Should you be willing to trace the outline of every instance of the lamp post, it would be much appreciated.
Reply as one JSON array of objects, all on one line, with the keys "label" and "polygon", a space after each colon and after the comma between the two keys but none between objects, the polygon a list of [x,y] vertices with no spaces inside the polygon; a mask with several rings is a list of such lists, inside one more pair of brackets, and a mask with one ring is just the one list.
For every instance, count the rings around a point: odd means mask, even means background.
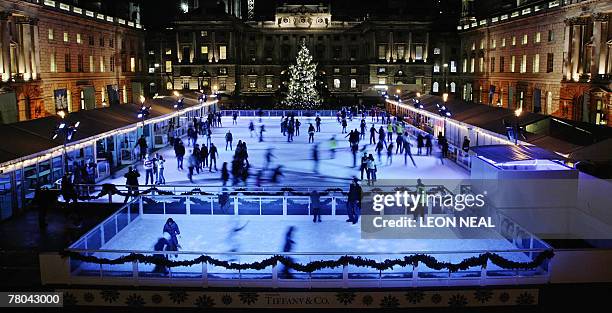
[{"label": "lamp post", "polygon": [[[184,105],[184,98],[179,98],[175,104],[174,103],[174,108],[177,112],[177,113],[181,111],[183,109]],[[177,127],[180,127],[180,114],[178,114],[177,119]]]},{"label": "lamp post", "polygon": [[59,110],[58,115],[61,119],[55,129],[53,133],[52,139],[54,140],[61,136],[63,141],[63,171],[65,175],[68,171],[67,145],[68,141],[71,141],[74,134],[77,130],[80,125],[80,121],[77,121],[72,124],[67,122],[65,118],[66,118],[67,114],[64,110]]},{"label": "lamp post", "polygon": [[515,131],[514,137],[515,141],[515,145],[518,145],[518,137],[520,133],[520,130],[519,119],[522,113],[522,107],[520,107],[515,110],[515,114],[514,133]]}]

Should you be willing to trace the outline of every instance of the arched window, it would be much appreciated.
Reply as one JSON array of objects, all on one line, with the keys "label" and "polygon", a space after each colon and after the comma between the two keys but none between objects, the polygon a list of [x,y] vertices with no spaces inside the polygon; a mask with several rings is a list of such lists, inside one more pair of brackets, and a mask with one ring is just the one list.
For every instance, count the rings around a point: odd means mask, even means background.
[{"label": "arched window", "polygon": [[350,88],[353,89],[357,88],[357,84],[356,79],[351,79],[350,82]]},{"label": "arched window", "polygon": [[450,91],[451,93],[455,93],[456,91],[456,84],[455,82],[451,82],[450,85]]},{"label": "arched window", "polygon": [[432,88],[432,92],[437,93],[435,92],[439,92],[439,84],[438,82],[434,82]]},{"label": "arched window", "polygon": [[333,80],[333,85],[335,89],[339,89],[340,87],[340,79],[337,79],[337,78]]}]

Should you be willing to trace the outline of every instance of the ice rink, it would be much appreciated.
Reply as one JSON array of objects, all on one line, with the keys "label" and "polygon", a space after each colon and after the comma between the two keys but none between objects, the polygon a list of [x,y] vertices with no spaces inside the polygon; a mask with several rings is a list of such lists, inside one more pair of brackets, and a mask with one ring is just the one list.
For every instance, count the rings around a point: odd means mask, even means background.
[{"label": "ice rink", "polygon": [[[360,176],[358,167],[354,168],[348,140],[341,132],[342,128],[334,118],[323,117],[321,131],[315,134],[315,144],[318,144],[320,159],[318,173],[314,172],[314,162],[312,158],[313,144],[309,144],[307,130],[310,122],[314,124],[314,118],[298,118],[302,123],[299,136],[295,136],[290,144],[280,131],[281,117],[264,117],[262,121],[265,127],[264,142],[259,142],[256,133],[251,138],[248,128],[249,122],[253,119],[258,133],[260,124],[257,118],[239,117],[236,125],[232,125],[232,117],[223,117],[223,127],[213,129],[212,142],[220,149],[217,164],[219,171],[223,162],[231,163],[233,151],[225,149],[225,135],[228,130],[232,131],[234,149],[239,139],[246,142],[251,166],[249,184],[254,185],[256,172],[264,166],[264,157],[268,148],[272,148],[274,157],[270,169],[282,164],[283,175],[278,184],[284,186],[348,186],[352,176]],[[404,165],[404,155],[394,154],[392,165],[386,165],[386,151],[383,151],[382,164],[378,164],[377,179],[463,179],[469,177],[469,172],[447,159],[442,166],[438,152],[435,148],[433,156],[418,156],[415,139],[411,137],[412,151],[417,167],[414,167],[408,158],[408,165]],[[220,172],[206,170],[199,174],[194,175],[194,184],[190,183],[187,177],[186,159],[190,149],[187,145],[187,139],[183,138],[187,152],[183,171],[178,171],[174,151],[170,146],[159,151],[166,160],[165,172],[166,184],[217,186],[221,185]],[[364,152],[370,153],[379,161],[374,150],[375,146],[369,144],[369,129],[373,123],[367,116],[367,137],[361,140],[357,164]],[[119,174],[98,183],[110,183],[118,185],[126,184],[121,171]],[[330,147],[330,138],[335,135],[337,142],[336,157],[331,160]],[[347,129],[359,129],[360,119],[354,118]],[[141,175],[139,184],[144,185],[145,177],[141,164],[138,168]],[[271,185],[265,180],[271,176],[271,170],[264,173],[264,185]],[[198,136],[198,142],[201,146],[206,140],[206,136]],[[377,129],[382,125],[379,123],[374,123]]]}]

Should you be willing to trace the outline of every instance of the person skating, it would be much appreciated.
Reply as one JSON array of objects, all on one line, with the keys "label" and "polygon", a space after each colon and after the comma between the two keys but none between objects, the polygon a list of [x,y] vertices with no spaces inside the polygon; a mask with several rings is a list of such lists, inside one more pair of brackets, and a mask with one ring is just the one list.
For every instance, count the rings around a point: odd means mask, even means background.
[{"label": "person skating", "polygon": [[294,122],[293,118],[293,116],[289,122],[288,121],[287,128],[287,142],[292,142],[295,130]]},{"label": "person skating", "polygon": [[380,140],[376,145],[375,150],[377,154],[378,158],[379,165],[380,164],[382,164],[382,151],[384,150],[384,146],[382,142]]},{"label": "person skating", "polygon": [[229,175],[228,166],[227,162],[224,162],[222,165],[221,175],[222,185],[225,187],[229,179]]},{"label": "person skating", "polygon": [[217,121],[218,127],[222,127],[222,116],[220,112],[218,113],[217,114]]},{"label": "person skating", "polygon": [[348,126],[346,119],[342,119],[342,134],[347,133],[346,127]]},{"label": "person skating", "polygon": [[424,138],[422,134],[420,132],[417,137],[417,141],[418,155],[421,155],[422,153],[422,149],[424,146]]},{"label": "person skating", "polygon": [[124,203],[128,203],[127,202],[131,196],[135,197],[137,196],[139,192],[138,188],[139,184],[138,178],[140,177],[140,174],[130,166],[129,165],[128,170],[128,172],[123,176],[126,180],[127,191],[127,195],[125,196]]},{"label": "person skating", "polygon": [[201,151],[198,144],[195,144],[194,146],[193,153],[196,159],[196,164],[195,169],[197,174],[201,173],[200,172],[201,166]]},{"label": "person skating", "polygon": [[216,172],[217,170],[217,160],[218,154],[217,147],[213,144],[215,143],[211,143],[211,146],[209,150],[210,163],[209,164],[209,171],[212,172],[212,169],[214,163],[214,168]]},{"label": "person skating", "polygon": [[392,136],[394,132],[395,127],[392,123],[388,123],[387,126],[387,140],[390,142],[392,142]]},{"label": "person skating", "polygon": [[298,118],[297,120],[296,118],[295,123],[295,135],[298,136],[300,135],[300,129],[301,123]]},{"label": "person skating", "polygon": [[315,127],[314,127],[311,122],[308,129],[309,138],[308,143],[314,143],[314,139]]},{"label": "person skating", "polygon": [[433,146],[431,135],[427,134],[429,135],[426,135],[425,139],[426,155],[430,156],[432,154]]},{"label": "person skating", "polygon": [[362,119],[360,123],[360,139],[365,139],[366,133],[366,127],[367,125],[365,119]]},{"label": "person skating", "polygon": [[321,132],[321,119],[319,115],[318,116],[318,112],[317,115],[315,119],[316,128],[316,132]]},{"label": "person skating", "polygon": [[230,130],[228,130],[225,136],[226,144],[225,150],[227,151],[229,145],[231,151],[233,151],[232,140],[233,142],[233,136]]},{"label": "person skating", "polygon": [[197,142],[197,134],[193,127],[189,126],[188,131],[187,129],[188,147],[194,146],[193,145]]},{"label": "person skating", "polygon": [[354,144],[349,147],[351,147],[351,151],[353,158],[353,166],[351,167],[356,167],[357,165],[357,159],[358,145],[354,145]]},{"label": "person skating", "polygon": [[387,146],[387,157],[386,164],[388,165],[392,165],[393,157],[393,151],[394,145],[395,144],[391,143]]},{"label": "person skating", "polygon": [[238,116],[237,112],[234,112],[232,116],[232,125],[237,125],[237,120]]},{"label": "person skating", "polygon": [[176,159],[177,159],[177,170],[183,170],[183,161],[185,153],[185,147],[182,141],[183,140],[177,139],[174,147]]},{"label": "person skating", "polygon": [[193,177],[195,166],[196,168],[197,159],[196,155],[192,152],[194,151],[192,150],[189,151],[188,162],[188,178],[191,183],[193,183]]},{"label": "person skating", "polygon": [[329,141],[330,154],[330,158],[333,159],[335,159],[335,155],[337,146],[337,142],[335,136],[336,135],[332,135],[332,136]]},{"label": "person skating", "polygon": [[165,161],[163,157],[163,156],[158,154],[157,161],[158,173],[157,180],[157,184],[162,185],[166,183],[165,177],[164,175]]},{"label": "person skating", "polygon": [[264,141],[263,136],[264,131],[265,133],[265,128],[263,123],[260,127],[259,136],[259,142],[263,142]]},{"label": "person skating", "polygon": [[378,132],[375,127],[373,123],[370,129],[370,144],[376,144],[376,135]]},{"label": "person skating", "polygon": [[[180,236],[180,230],[177,223],[171,218],[168,218],[163,228],[163,232],[170,234],[171,239],[167,241],[169,242],[168,252],[169,251],[177,251],[181,247],[178,240],[178,236]],[[175,254],[175,258],[179,256]]]},{"label": "person skating", "polygon": [[252,138],[255,131],[255,126],[252,120],[251,120],[248,127],[250,135],[251,139]]},{"label": "person skating", "polygon": [[203,171],[207,166],[208,168],[208,157],[209,151],[207,146],[205,145],[204,144],[200,150],[200,157],[199,159],[201,164],[200,165]]},{"label": "person skating", "polygon": [[360,179],[363,180],[364,178],[364,172],[367,174],[368,167],[367,166],[368,157],[367,152],[364,152],[363,156],[361,157],[360,168]]},{"label": "person skating", "polygon": [[407,165],[407,157],[411,157],[410,158],[415,168],[417,166],[411,152],[411,145],[408,137],[405,137],[404,140],[403,144],[404,146],[404,165]]},{"label": "person skating", "polygon": [[447,158],[448,154],[448,150],[449,146],[448,142],[445,136],[442,136],[441,138],[441,142],[439,142],[439,144],[441,148],[441,161],[442,165],[443,163],[444,158]]},{"label": "person skating", "polygon": [[372,185],[376,180],[376,164],[375,164],[373,156],[371,154],[365,158],[366,163],[367,179],[368,185]]},{"label": "person skating", "polygon": [[271,182],[274,183],[278,183],[281,176],[285,176],[282,173],[282,166],[280,165],[278,166],[277,166],[273,172],[272,176],[271,177]]},{"label": "person skating", "polygon": [[311,212],[313,216],[313,221],[314,223],[319,222],[321,222],[321,218],[320,209],[321,205],[320,204],[320,194],[315,190],[313,190],[310,195],[310,206]]},{"label": "person skating", "polygon": [[154,178],[154,171],[153,173],[154,162],[151,157],[147,155],[144,160],[143,163],[143,167],[145,171],[145,175],[146,177],[145,181],[145,185],[149,185],[149,177],[152,185],[153,184],[155,183]]},{"label": "person skating", "polygon": [[396,145],[397,145],[395,153],[397,154],[403,152],[403,147],[404,139],[402,134],[400,133],[399,132],[396,136]]},{"label": "person skating", "polygon": [[[293,233],[295,230],[295,226],[290,226],[285,236],[285,244],[284,242],[283,252],[288,253],[288,252],[292,252],[295,242],[293,239]],[[290,272],[290,271],[289,267],[282,265],[282,269],[280,270],[282,278],[286,279],[290,279],[294,277],[293,276]],[[285,256],[291,261],[293,261],[289,256]]]},{"label": "person skating", "polygon": [[212,131],[211,127],[208,127],[207,131],[206,132],[206,145],[209,146],[212,142]]},{"label": "person skating", "polygon": [[358,183],[358,180],[355,176],[349,188],[347,203],[347,211],[348,217],[347,222],[352,222],[354,225],[358,222],[360,214],[360,206],[362,191],[361,187]]},{"label": "person skating", "polygon": [[313,146],[312,153],[312,158],[314,163],[313,167],[313,171],[315,174],[319,174],[318,173],[319,157],[318,144],[316,144]]},{"label": "person skating", "polygon": [[386,135],[385,131],[383,127],[384,126],[380,126],[378,132],[379,138],[379,142],[382,142],[386,148],[387,145],[386,136]]}]

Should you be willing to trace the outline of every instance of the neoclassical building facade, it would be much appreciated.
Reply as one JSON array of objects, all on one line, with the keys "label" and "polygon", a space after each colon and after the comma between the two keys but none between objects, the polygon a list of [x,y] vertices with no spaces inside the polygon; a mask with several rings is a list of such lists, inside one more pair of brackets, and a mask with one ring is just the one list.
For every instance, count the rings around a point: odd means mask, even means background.
[{"label": "neoclassical building facade", "polygon": [[197,8],[181,15],[162,32],[151,35],[149,54],[149,71],[157,77],[158,91],[187,89],[196,90],[209,90],[251,97],[274,96],[282,86],[286,69],[295,59],[300,43],[305,43],[318,66],[318,75],[322,82],[320,88],[322,93],[353,102],[370,97],[379,97],[383,91],[391,95],[428,91],[432,88],[434,68],[439,69],[445,63],[458,62],[458,50],[449,48],[448,41],[454,39],[453,32],[441,31],[433,20],[390,20],[367,18],[345,21],[334,20],[329,7],[324,5],[285,5],[277,7],[274,19],[261,21],[242,20],[225,13]]},{"label": "neoclassical building facade", "polygon": [[612,3],[604,0],[579,1],[575,0],[558,0],[554,1],[519,1],[519,6],[509,8],[490,16],[463,20],[467,22],[458,26],[461,40],[461,86],[458,91],[464,100],[546,114],[582,122],[612,126],[611,80],[612,70],[612,31],[610,27]]},{"label": "neoclassical building facade", "polygon": [[2,0],[0,4],[0,72],[1,76],[0,89],[0,123],[8,123],[38,118],[55,114],[62,109],[69,112],[106,106],[114,104],[131,102],[144,92],[143,81],[145,72],[144,57],[144,31],[142,26],[132,21],[106,15],[57,1],[41,0],[18,1],[14,0]]}]

